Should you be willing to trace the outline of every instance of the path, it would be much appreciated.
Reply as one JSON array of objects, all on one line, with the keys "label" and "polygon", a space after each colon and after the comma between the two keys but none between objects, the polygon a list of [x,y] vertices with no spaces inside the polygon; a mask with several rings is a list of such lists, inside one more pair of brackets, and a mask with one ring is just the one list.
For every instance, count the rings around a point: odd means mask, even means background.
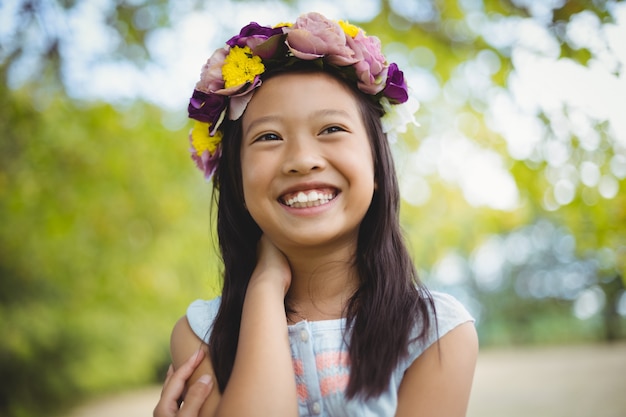
[{"label": "path", "polygon": [[[610,345],[530,348],[505,350],[483,350],[480,355],[469,409],[467,417],[626,417],[626,343]],[[160,387],[153,387],[92,402],[78,408],[66,417],[150,417],[160,392]]]}]

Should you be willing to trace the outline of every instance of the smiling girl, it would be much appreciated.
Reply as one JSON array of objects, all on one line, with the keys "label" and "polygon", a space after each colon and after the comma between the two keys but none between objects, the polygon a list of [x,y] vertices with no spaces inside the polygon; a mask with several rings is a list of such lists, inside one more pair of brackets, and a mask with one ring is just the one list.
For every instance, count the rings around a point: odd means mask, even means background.
[{"label": "smiling girl", "polygon": [[[418,279],[400,231],[398,186],[388,139],[393,119],[410,98],[402,72],[383,57],[378,39],[345,22],[336,22],[312,12],[292,23],[267,28],[252,22],[207,61],[188,109],[196,124],[191,134],[192,157],[217,189],[217,228],[224,269],[222,295],[214,300],[193,302],[173,330],[171,348],[175,371],[169,375],[154,416],[407,416],[465,416],[477,354],[477,338],[472,319],[462,305],[448,295],[428,291]],[[191,388],[181,409],[176,403],[185,381]]]}]

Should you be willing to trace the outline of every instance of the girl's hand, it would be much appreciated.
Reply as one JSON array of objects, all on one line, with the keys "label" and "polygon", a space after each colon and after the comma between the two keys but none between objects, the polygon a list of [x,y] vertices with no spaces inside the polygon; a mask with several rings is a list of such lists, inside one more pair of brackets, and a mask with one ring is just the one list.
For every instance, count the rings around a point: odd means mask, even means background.
[{"label": "girl's hand", "polygon": [[187,381],[204,357],[204,350],[199,350],[186,361],[178,370],[174,371],[171,364],[166,377],[160,399],[153,412],[153,417],[198,417],[200,409],[209,395],[213,388],[213,381],[209,375],[203,375],[192,385],[189,388],[184,396],[184,402],[181,407],[180,403]]},{"label": "girl's hand", "polygon": [[280,285],[283,290],[283,296],[286,295],[291,283],[291,271],[290,266],[286,257],[270,240],[266,235],[262,235],[257,248],[257,264],[251,278],[251,283],[264,281],[266,280]]}]

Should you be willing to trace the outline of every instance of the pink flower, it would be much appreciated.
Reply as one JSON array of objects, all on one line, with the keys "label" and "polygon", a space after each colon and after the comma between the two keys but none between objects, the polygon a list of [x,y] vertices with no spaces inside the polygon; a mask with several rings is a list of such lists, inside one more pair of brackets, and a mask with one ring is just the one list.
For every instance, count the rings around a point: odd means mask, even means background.
[{"label": "pink flower", "polygon": [[258,75],[253,82],[249,84],[247,88],[235,94],[230,95],[230,100],[228,116],[229,120],[236,120],[240,118],[243,114],[248,104],[252,97],[254,92],[262,83]]},{"label": "pink flower", "polygon": [[374,36],[366,36],[360,31],[355,37],[351,43],[352,48],[356,51],[356,56],[358,60],[354,65],[358,80],[359,89],[364,92],[370,94],[376,94],[385,88],[385,83],[388,67],[385,57],[382,53],[380,40]]},{"label": "pink flower", "polygon": [[206,62],[201,71],[201,78],[196,85],[195,89],[209,94],[224,88],[224,81],[222,73],[222,67],[224,64],[225,59],[229,52],[229,48],[221,48],[216,50]]},{"label": "pink flower", "polygon": [[320,14],[315,12],[305,14],[299,17],[293,26],[284,29],[287,34],[286,44],[295,57],[305,60],[313,60],[319,58],[324,57],[327,62],[340,66],[347,66],[355,63],[354,52],[347,44],[346,36],[339,24],[326,18]]}]

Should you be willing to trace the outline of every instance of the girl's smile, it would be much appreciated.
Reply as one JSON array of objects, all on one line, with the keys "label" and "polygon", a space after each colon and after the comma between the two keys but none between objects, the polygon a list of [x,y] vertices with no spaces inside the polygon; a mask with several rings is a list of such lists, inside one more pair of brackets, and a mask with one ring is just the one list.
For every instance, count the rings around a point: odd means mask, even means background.
[{"label": "girl's smile", "polygon": [[305,208],[316,207],[327,204],[334,199],[339,193],[337,189],[321,184],[323,185],[304,185],[301,187],[294,187],[279,198],[279,201],[283,204],[291,208]]}]

